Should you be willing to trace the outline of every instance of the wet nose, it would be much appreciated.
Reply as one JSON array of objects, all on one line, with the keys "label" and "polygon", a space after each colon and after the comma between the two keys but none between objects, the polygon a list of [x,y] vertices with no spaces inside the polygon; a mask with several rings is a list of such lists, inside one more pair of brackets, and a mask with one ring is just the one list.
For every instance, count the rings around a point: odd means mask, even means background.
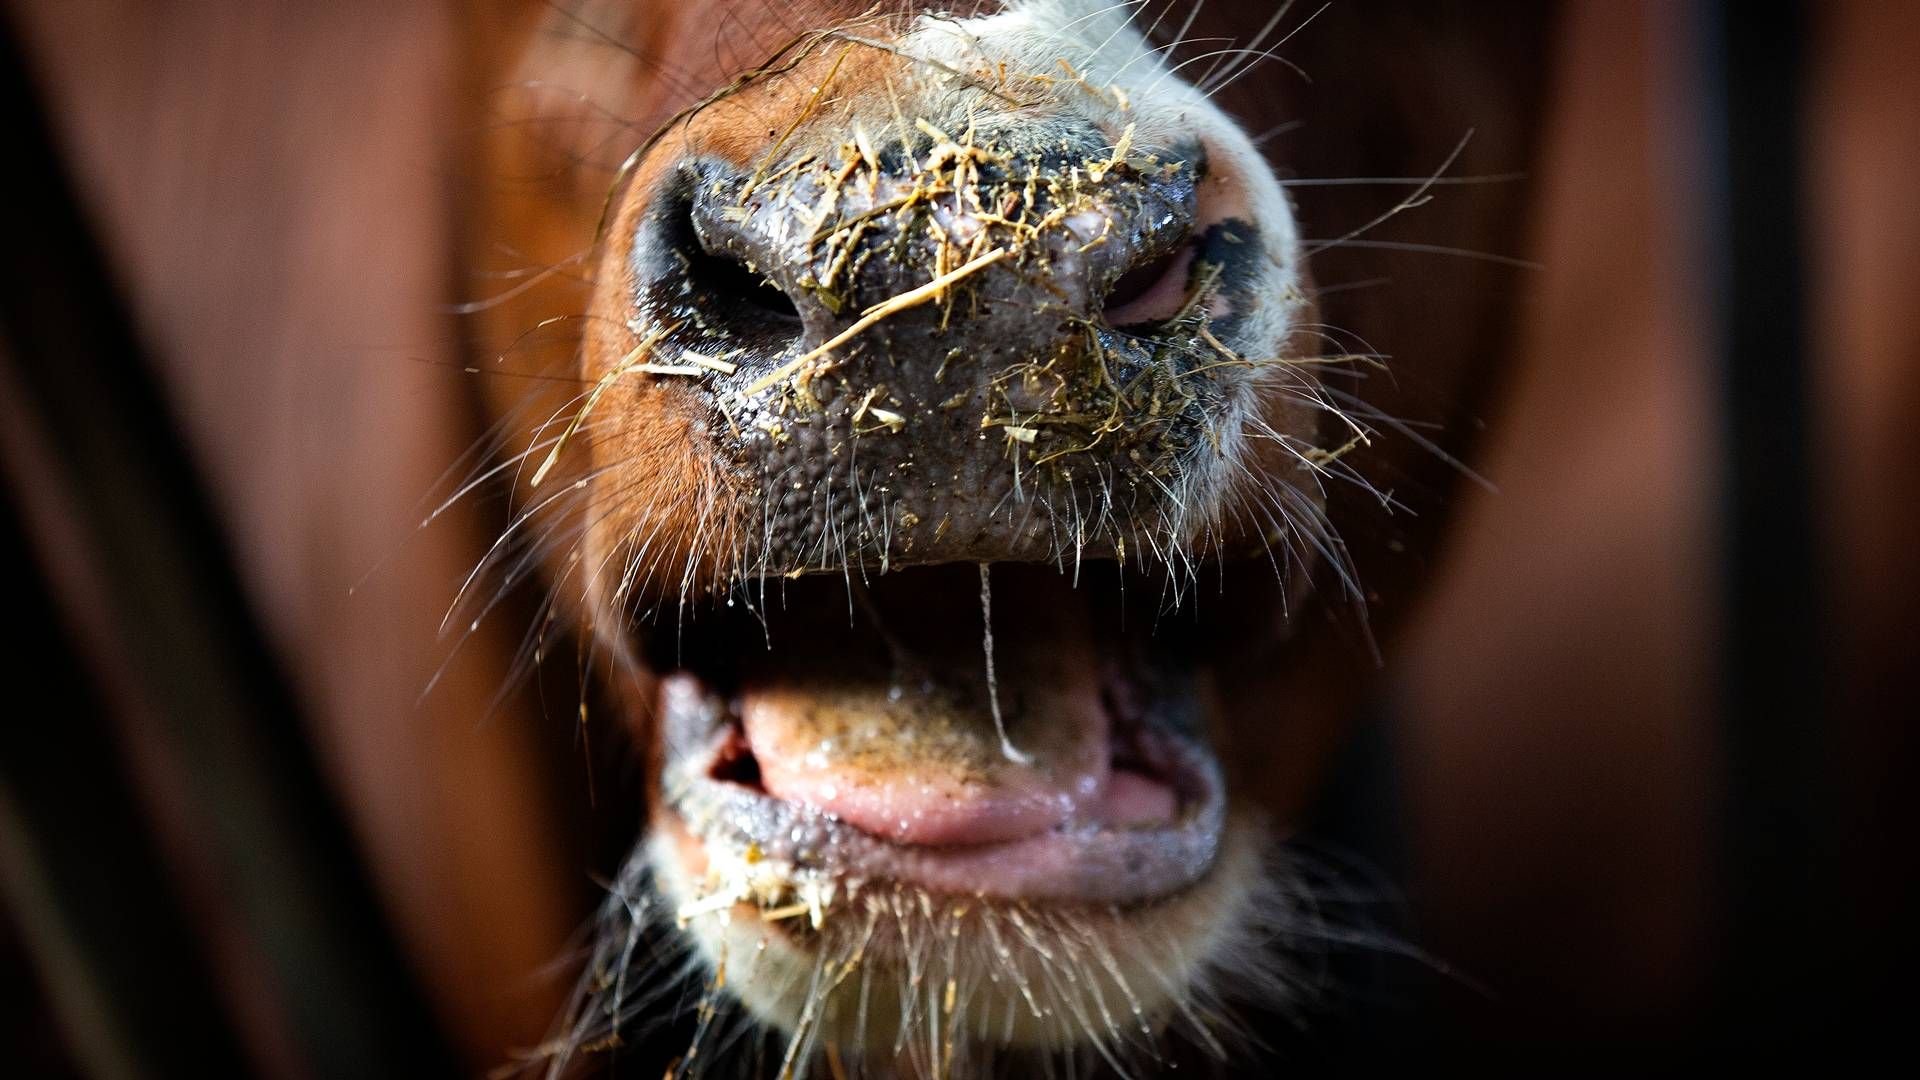
[{"label": "wet nose", "polygon": [[[952,362],[971,356],[1009,354],[1011,342],[1035,351],[1105,324],[1108,310],[1126,311],[1171,270],[1193,221],[1195,163],[1135,153],[1125,135],[1113,145],[1091,132],[1042,151],[1021,152],[1012,141],[969,134],[959,142],[925,124],[931,136],[876,152],[864,136],[828,153],[746,168],[696,162],[688,169],[696,179],[688,211],[706,284],[717,290],[716,302],[739,314],[789,317],[791,375],[871,360],[883,361],[895,379],[952,374]],[[760,390],[778,382],[761,373]]]},{"label": "wet nose", "polygon": [[[1189,249],[1201,163],[1197,154],[1145,153],[1131,146],[1131,134],[1024,135],[952,137],[925,123],[923,137],[877,149],[861,134],[836,147],[746,165],[687,160],[634,250],[640,313],[669,352],[709,363],[725,425],[742,439],[742,463],[761,466],[770,505],[765,537],[776,549],[825,551],[836,528],[900,535],[899,555],[907,560],[1014,556],[988,520],[1023,476],[1011,456],[1035,466],[1118,450],[1143,463],[1167,452],[1111,438],[1115,428],[1192,390],[1138,377],[1150,368],[1172,370],[1143,326],[1181,317],[1194,273]],[[842,521],[818,502],[831,474],[866,493],[840,498]],[[855,443],[869,476],[845,471]]]},{"label": "wet nose", "polygon": [[[1190,228],[1194,198],[1193,167],[1187,162],[1133,157],[1127,147],[1103,148],[1086,139],[1080,152],[1060,149],[1028,155],[938,140],[881,154],[852,145],[843,157],[747,170],[707,169],[690,214],[703,251],[736,262],[781,295],[807,327],[807,345],[817,347],[892,303],[896,314],[919,292],[940,303],[937,317],[917,319],[960,341],[972,327],[991,327],[1004,306],[1028,314],[1044,310],[1061,319],[1096,320],[1116,286],[1171,254]],[[947,299],[964,295],[974,300],[956,313]]]}]

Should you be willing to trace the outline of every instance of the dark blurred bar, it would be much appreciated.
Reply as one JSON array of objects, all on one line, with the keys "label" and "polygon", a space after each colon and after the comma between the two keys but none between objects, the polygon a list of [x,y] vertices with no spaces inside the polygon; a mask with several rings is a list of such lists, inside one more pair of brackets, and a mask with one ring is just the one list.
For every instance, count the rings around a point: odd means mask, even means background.
[{"label": "dark blurred bar", "polygon": [[[100,577],[116,665],[136,688],[244,942],[270,974],[266,992],[310,1076],[416,1077],[447,1074],[451,1064],[426,1003],[391,935],[332,792],[320,777],[296,700],[239,583],[227,546],[69,180],[8,22],[0,25],[0,111],[9,134],[13,253],[0,261],[0,355],[19,406],[38,422],[39,452],[70,499],[87,566]],[[239,1050],[191,943],[199,934],[170,902],[171,887],[154,862],[160,852],[136,805],[107,710],[96,695],[81,693],[48,604],[29,587],[14,611],[21,627],[44,633],[42,663],[13,670],[7,684],[53,695],[12,716],[3,776],[10,874],[34,921],[29,940],[86,1023],[76,1032],[102,1075],[232,1075],[242,1071]],[[32,574],[39,560],[9,549],[8,572]]]},{"label": "dark blurred bar", "polygon": [[1831,878],[1826,699],[1828,633],[1815,481],[1818,472],[1804,236],[1810,220],[1803,191],[1811,19],[1800,3],[1735,4],[1707,0],[1696,11],[1697,61],[1705,187],[1702,245],[1723,398],[1722,593],[1724,601],[1722,657],[1726,851],[1719,893],[1726,915],[1717,1003],[1726,1040],[1747,1052],[1802,1045],[1832,1022],[1833,996],[1807,991],[1835,981],[1818,936],[1822,880]]}]

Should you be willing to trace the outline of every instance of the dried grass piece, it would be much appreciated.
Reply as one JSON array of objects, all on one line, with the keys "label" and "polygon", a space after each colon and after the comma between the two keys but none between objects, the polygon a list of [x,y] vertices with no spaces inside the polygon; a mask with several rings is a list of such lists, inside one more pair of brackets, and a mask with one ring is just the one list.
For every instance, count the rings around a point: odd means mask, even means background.
[{"label": "dried grass piece", "polygon": [[686,364],[704,368],[725,375],[734,375],[739,367],[726,358],[737,355],[744,350],[735,349],[719,357],[710,357],[692,350],[684,350],[682,359]]},{"label": "dried grass piece", "polygon": [[[529,487],[537,488],[555,465],[562,451],[604,394],[617,380],[630,372],[672,367],[668,365],[654,365],[640,360],[661,340],[678,325],[658,328],[636,345],[625,357],[598,380],[530,480]],[[700,369],[692,368],[668,373],[699,373]]]},{"label": "dried grass piece", "polygon": [[1010,249],[998,248],[986,253],[955,269],[939,276],[925,284],[870,307],[862,317],[844,331],[758,380],[744,391],[745,396],[750,397],[794,376],[817,359],[832,352],[882,320],[898,312],[938,298],[952,284],[997,262],[1010,254]]},{"label": "dried grass piece", "polygon": [[900,414],[883,408],[871,407],[868,411],[883,427],[895,431],[904,429],[906,422],[906,418]]},{"label": "dried grass piece", "polygon": [[766,153],[754,176],[743,188],[738,201],[743,205],[755,189],[764,181],[766,168],[777,156],[797,129],[812,115],[834,80],[841,66],[854,46],[850,43],[840,53],[819,85],[814,88],[806,104]]}]

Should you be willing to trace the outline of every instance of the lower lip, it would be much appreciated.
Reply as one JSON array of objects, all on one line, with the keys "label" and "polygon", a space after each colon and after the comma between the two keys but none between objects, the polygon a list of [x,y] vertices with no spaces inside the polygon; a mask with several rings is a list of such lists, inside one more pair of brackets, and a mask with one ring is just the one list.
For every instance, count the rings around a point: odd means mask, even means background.
[{"label": "lower lip", "polygon": [[846,884],[888,881],[914,884],[939,894],[1111,904],[1143,903],[1175,893],[1200,880],[1216,857],[1224,824],[1224,784],[1212,756],[1180,738],[1156,735],[1155,756],[1181,797],[1182,811],[1170,824],[1141,830],[1084,824],[1000,843],[960,846],[901,845],[884,840],[810,807],[782,800],[745,785],[711,778],[714,764],[734,736],[729,722],[690,677],[675,677],[664,690],[663,701],[670,759],[665,779],[667,801],[689,832],[713,851],[754,852],[756,857]]}]

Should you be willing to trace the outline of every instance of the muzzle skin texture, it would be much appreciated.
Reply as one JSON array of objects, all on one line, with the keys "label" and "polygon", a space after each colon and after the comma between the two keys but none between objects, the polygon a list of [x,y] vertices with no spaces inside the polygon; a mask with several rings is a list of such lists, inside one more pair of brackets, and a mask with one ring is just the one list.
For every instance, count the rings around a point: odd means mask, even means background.
[{"label": "muzzle skin texture", "polygon": [[[670,329],[655,350],[731,357],[732,371],[703,378],[727,429],[723,445],[763,503],[745,510],[743,554],[749,573],[840,569],[843,559],[889,563],[1048,557],[1068,526],[1079,548],[1110,552],[1141,506],[1160,502],[1153,482],[1175,482],[1199,468],[1206,430],[1232,389],[1194,369],[1217,359],[1185,345],[1207,313],[1170,311],[1157,323],[1116,329],[1102,317],[1106,299],[1127,272],[1182,255],[1191,263],[1196,179],[1205,161],[1192,145],[1170,162],[1143,156],[1113,164],[1109,142],[1090,126],[1034,150],[972,126],[959,144],[944,134],[863,150],[864,137],[756,187],[753,172],[684,160],[640,228],[632,265],[643,296],[636,323]],[[725,257],[764,279],[794,311],[741,304],[710,264]],[[1016,481],[1047,500],[1054,517],[1008,521]],[[977,267],[925,301],[873,321],[869,314],[970,267]],[[813,357],[768,393],[765,384],[798,358]],[[1220,234],[1245,243],[1246,226],[1216,225]]]}]

